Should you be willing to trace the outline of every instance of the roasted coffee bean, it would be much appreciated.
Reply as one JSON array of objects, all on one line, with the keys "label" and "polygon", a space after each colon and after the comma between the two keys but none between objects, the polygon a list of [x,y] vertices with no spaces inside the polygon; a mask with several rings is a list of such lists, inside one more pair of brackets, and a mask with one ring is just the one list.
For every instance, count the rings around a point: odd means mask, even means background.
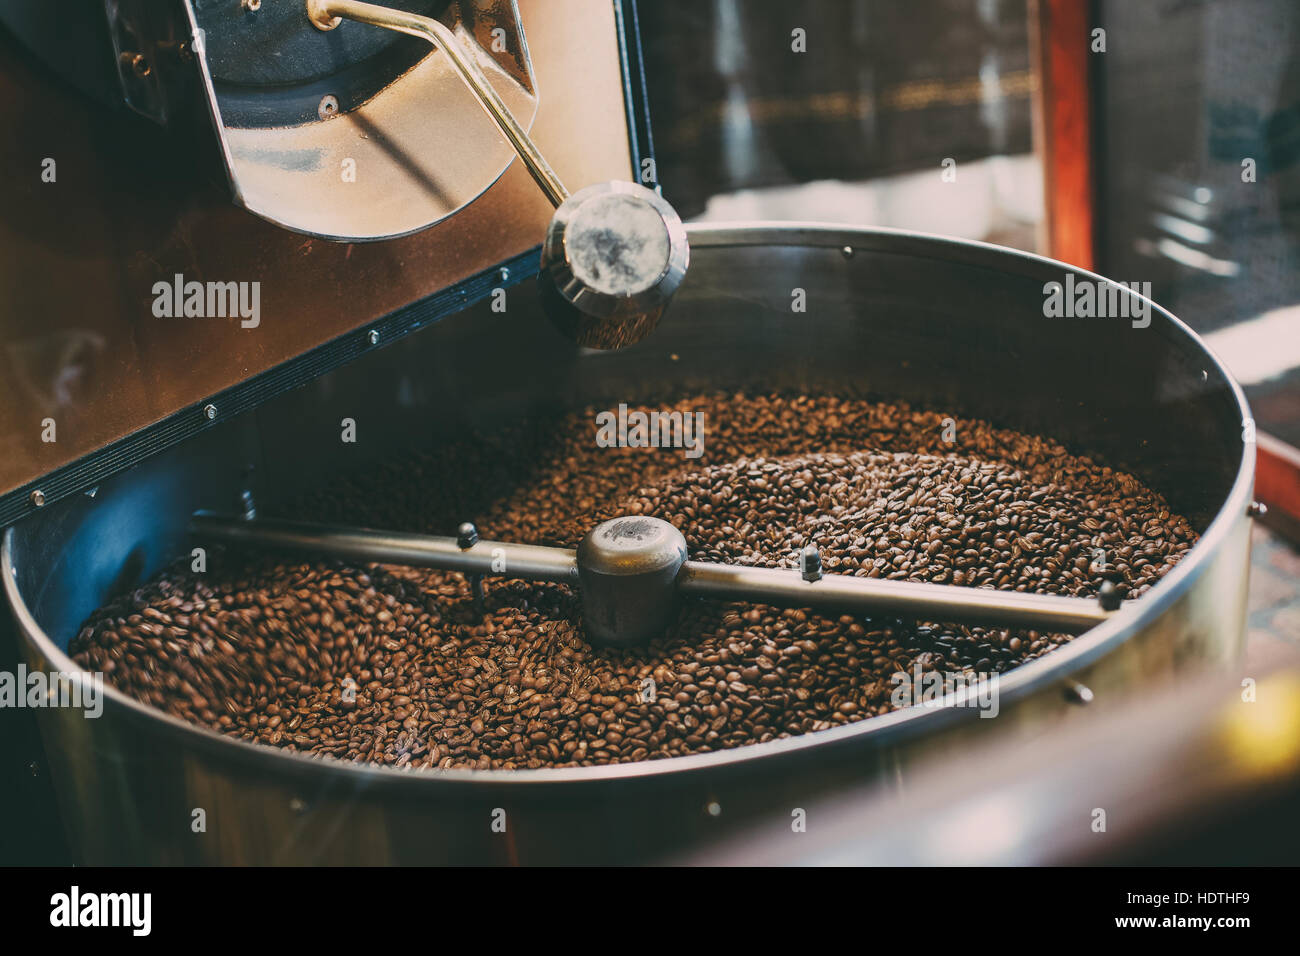
[{"label": "roasted coffee bean", "polygon": [[[891,711],[892,674],[917,667],[953,675],[1006,671],[1070,639],[1034,631],[825,614],[744,604],[690,602],[668,635],[639,650],[592,648],[583,637],[579,600],[563,585],[490,580],[482,613],[463,575],[398,566],[358,566],[215,551],[204,574],[179,565],[93,614],[72,646],[78,662],[147,704],[232,737],[335,759],[417,768],[533,768],[647,760],[730,748],[834,727]],[[572,546],[599,520],[622,513],[657,514],[681,528],[695,560],[795,568],[800,547],[815,543],[828,573],[1090,597],[1108,580],[1129,597],[1140,596],[1181,559],[1197,538],[1190,525],[1135,479],[1045,440],[958,418],[955,443],[942,441],[944,414],[832,397],[737,396],[688,397],[673,405],[706,414],[704,455],[692,460],[671,448],[601,448],[594,442],[594,409],[446,446],[435,453],[389,462],[298,501],[286,517],[447,534],[468,518],[493,539]]]}]

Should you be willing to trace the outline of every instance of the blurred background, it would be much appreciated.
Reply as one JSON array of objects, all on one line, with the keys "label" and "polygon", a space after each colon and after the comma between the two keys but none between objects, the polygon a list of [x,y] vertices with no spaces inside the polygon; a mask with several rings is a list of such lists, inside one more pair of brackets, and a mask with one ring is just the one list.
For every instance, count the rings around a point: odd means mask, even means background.
[{"label": "blurred background", "polygon": [[1251,622],[1252,648],[1300,644],[1300,294],[1300,5],[1290,0],[862,0],[659,0],[639,6],[658,180],[683,217],[700,221],[803,220],[904,228],[985,241],[1063,259],[1123,282],[1152,282],[1152,296],[1207,338],[1243,386],[1254,411],[1259,449],[1258,495],[1271,510],[1256,539]]}]

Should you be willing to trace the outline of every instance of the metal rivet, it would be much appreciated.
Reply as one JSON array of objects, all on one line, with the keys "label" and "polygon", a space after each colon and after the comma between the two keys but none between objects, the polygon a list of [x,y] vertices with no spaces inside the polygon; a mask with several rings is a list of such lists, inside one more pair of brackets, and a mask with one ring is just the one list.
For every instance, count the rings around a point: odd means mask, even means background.
[{"label": "metal rivet", "polygon": [[307,809],[307,805],[305,801],[300,798],[295,796],[289,802],[289,808],[296,814],[303,814]]},{"label": "metal rivet", "polygon": [[822,562],[819,550],[815,545],[809,544],[800,551],[799,556],[800,570],[804,581],[813,582],[822,579]]},{"label": "metal rivet", "polygon": [[377,345],[380,340],[380,334],[377,330],[371,329],[367,334],[367,339],[370,345]]},{"label": "metal rivet", "polygon": [[708,815],[715,818],[720,816],[722,812],[722,808],[718,802],[714,801],[708,803],[705,809]]},{"label": "metal rivet", "polygon": [[1117,611],[1122,604],[1123,597],[1113,582],[1109,581],[1104,581],[1100,588],[1098,595],[1099,602],[1104,611]]},{"label": "metal rivet", "polygon": [[44,506],[46,502],[46,498],[42,490],[36,489],[31,492],[29,498],[32,505],[38,508]]},{"label": "metal rivet", "polygon": [[1264,502],[1254,501],[1249,505],[1247,513],[1250,518],[1261,518],[1267,515],[1268,509]]},{"label": "metal rivet", "polygon": [[510,276],[510,269],[503,267],[498,272],[500,282],[505,282],[509,280]]},{"label": "metal rivet", "polygon": [[473,547],[479,540],[478,533],[475,525],[470,522],[464,522],[459,526],[457,534],[457,546],[463,550]]},{"label": "metal rivet", "polygon": [[203,411],[204,416],[209,420],[215,420],[218,412],[217,407],[213,404],[210,403],[204,406]]},{"label": "metal rivet", "polygon": [[246,12],[255,13],[261,8],[261,0],[241,0],[241,6]]},{"label": "metal rivet", "polygon": [[322,98],[318,107],[318,115],[320,119],[325,120],[337,114],[339,109],[339,103],[335,96],[327,94]]},{"label": "metal rivet", "polygon": [[843,256],[847,259],[851,259],[854,255],[855,250],[850,246],[844,246],[841,250]]},{"label": "metal rivet", "polygon": [[136,76],[140,78],[147,78],[151,73],[151,67],[146,57],[141,53],[122,53],[122,59],[131,69]]}]

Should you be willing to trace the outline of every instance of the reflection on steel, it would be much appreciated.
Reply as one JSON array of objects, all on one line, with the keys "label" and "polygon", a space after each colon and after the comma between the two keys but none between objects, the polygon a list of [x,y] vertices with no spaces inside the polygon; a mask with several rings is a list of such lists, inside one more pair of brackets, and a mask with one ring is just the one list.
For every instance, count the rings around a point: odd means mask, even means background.
[{"label": "reflection on steel", "polygon": [[[103,127],[102,107],[37,69],[36,57],[9,56],[0,72],[24,96],[0,98],[0,123],[12,142],[44,142],[42,156],[87,156],[89,176],[59,176],[57,188],[8,191],[0,240],[0,286],[15,294],[0,318],[5,345],[0,374],[0,527],[30,512],[29,494],[39,485],[51,503],[74,495],[211,425],[197,412],[210,400],[221,406],[221,420],[351,359],[372,327],[387,344],[489,293],[503,264],[518,282],[536,271],[535,249],[553,210],[520,164],[483,191],[514,159],[514,151],[482,113],[445,57],[431,52],[398,81],[357,110],[303,126],[226,132],[242,148],[263,135],[277,141],[266,157],[290,159],[309,135],[322,137],[321,166],[302,169],[301,189],[273,189],[277,171],[238,153],[245,203],[252,205],[255,181],[269,188],[257,198],[295,203],[296,214],[331,218],[344,233],[353,224],[374,235],[417,228],[452,211],[432,204],[473,202],[448,219],[404,240],[352,245],[312,241],[236,212],[227,193],[196,172],[208,148],[198,136],[139,136]],[[572,0],[564,18],[548,16],[549,0],[517,0],[529,45],[495,69],[483,54],[483,67],[521,123],[537,112],[531,131],[568,187],[634,176],[620,68],[618,23],[610,0]],[[260,282],[262,315],[277,317],[249,331],[227,320],[160,320],[151,315],[152,286],[176,276]],[[500,24],[516,3],[476,4],[475,37]],[[388,140],[361,139],[358,120],[372,109]],[[25,277],[46,272],[53,250],[59,250],[61,283],[32,283]],[[49,415],[59,420],[58,442],[43,442],[36,424]],[[358,181],[341,182],[340,161],[357,159]],[[405,142],[407,165],[393,166],[393,136]],[[350,23],[340,27],[393,36],[382,30]],[[302,9],[296,8],[303,30],[316,34]],[[73,6],[93,22],[94,4]],[[435,174],[438,192],[430,192],[424,173]],[[487,6],[497,15],[490,22],[477,14]],[[545,104],[537,102],[532,88],[545,89]],[[203,355],[202,362],[179,361],[181,355]]]},{"label": "reflection on steel", "polygon": [[230,518],[199,511],[192,517],[192,528],[195,533],[209,539],[237,545],[314,552],[350,560],[430,567],[471,574],[493,575],[576,584],[577,570],[573,550],[480,540],[463,548],[456,537],[441,537],[258,519]]},{"label": "reflection on steel", "polygon": [[[668,617],[651,613],[652,609],[670,608],[678,594],[720,600],[749,600],[766,604],[888,614],[942,621],[1023,625],[1052,630],[1086,630],[1110,617],[1094,600],[828,574],[810,582],[798,570],[668,561],[664,556],[679,549],[685,554],[685,542],[668,521],[637,516],[600,524],[578,550],[479,540],[463,547],[468,539],[223,516],[201,511],[192,517],[192,531],[202,537],[238,545],[309,552],[343,559],[420,566],[472,574],[580,584],[583,596],[602,610],[588,636],[601,643],[622,645],[643,642],[663,632]],[[643,548],[620,547],[618,568],[614,567],[608,551],[591,544],[603,529],[620,521],[655,525],[667,531],[645,535]],[[623,567],[629,560],[639,561],[634,578]],[[654,616],[654,627],[645,625],[646,616]]]},{"label": "reflection on steel", "polygon": [[947,622],[1011,624],[1054,630],[1082,631],[1104,621],[1111,615],[1095,601],[1079,598],[829,574],[809,582],[800,571],[687,562],[679,579],[679,588],[687,595],[732,600],[747,600],[783,606],[830,608],[867,613],[882,613]]},{"label": "reflection on steel", "polygon": [[305,0],[308,14],[314,25],[323,30],[333,29],[343,17],[428,40],[447,56],[480,105],[501,130],[553,205],[558,206],[569,196],[567,191],[545,159],[488,80],[471,54],[465,50],[455,34],[439,20],[356,0]]},{"label": "reflection on steel", "polygon": [[544,306],[553,323],[570,339],[584,348],[617,349],[636,343],[653,331],[687,273],[690,256],[686,228],[671,205],[654,191],[635,183],[617,181],[593,185],[578,191],[558,207],[546,232],[541,261]]},{"label": "reflection on steel", "polygon": [[[1105,716],[1034,741],[996,740],[955,759],[947,753],[919,767],[905,794],[890,786],[844,791],[830,800],[803,808],[816,825],[792,835],[788,810],[778,819],[760,820],[734,838],[678,862],[712,865],[1019,865],[1169,862],[1167,854],[1183,854],[1175,861],[1214,864],[1287,857],[1286,842],[1295,843],[1294,798],[1300,791],[1300,660],[1290,653],[1280,665],[1246,680],[1236,671],[1203,676],[1130,701]],[[1276,840],[1244,840],[1246,827],[1276,836]],[[1190,827],[1202,834],[1193,847],[1182,844]],[[1260,809],[1243,813],[1248,801],[1260,801]]]},{"label": "reflection on steel", "polygon": [[503,0],[477,12],[476,30],[504,29],[510,54],[495,58],[465,23],[437,26],[457,39],[446,47],[448,56],[429,55],[357,108],[320,108],[317,121],[267,127],[242,126],[223,88],[214,83],[203,32],[190,4],[186,4],[201,87],[217,137],[235,201],[277,225],[312,236],[350,242],[364,242],[410,235],[450,216],[477,198],[503,174],[517,148],[502,142],[495,129],[476,120],[476,111],[464,94],[465,70],[472,70],[516,128],[535,117],[538,105],[532,68],[514,0]]},{"label": "reflection on steel", "polygon": [[[598,863],[641,861],[699,843],[705,806],[721,808],[711,832],[744,825],[741,809],[789,824],[791,807],[819,807],[832,788],[889,781],[922,795],[917,771],[928,754],[973,750],[997,737],[1031,740],[1103,714],[1115,701],[1204,661],[1224,665],[1240,648],[1244,624],[1255,448],[1241,443],[1241,422],[1251,411],[1218,360],[1169,312],[1153,307],[1150,331],[1115,323],[1081,330],[1041,320],[1042,287],[1069,266],[1003,248],[896,231],[764,225],[719,229],[690,227],[693,265],[655,339],[626,351],[577,353],[545,327],[532,283],[514,287],[509,312],[494,315],[486,303],[407,340],[404,349],[372,349],[317,383],[260,403],[257,415],[230,415],[231,400],[222,401],[224,421],[101,483],[96,499],[50,494],[51,504],[8,528],[0,542],[0,578],[29,666],[76,671],[64,648],[93,610],[189,551],[189,516],[197,509],[221,509],[248,482],[244,462],[256,458],[262,513],[336,474],[339,449],[304,422],[333,421],[336,408],[372,421],[376,440],[355,445],[356,467],[381,467],[395,448],[424,449],[461,436],[465,423],[522,422],[544,409],[576,410],[628,395],[629,383],[661,395],[704,389],[813,389],[820,395],[890,394],[1039,432],[1132,465],[1197,521],[1196,545],[1151,591],[1084,635],[999,677],[996,720],[967,707],[911,707],[821,731],[714,752],[625,764],[547,769],[410,771],[333,761],[247,743],[163,713],[105,682],[103,718],[91,722],[63,707],[39,710],[53,780],[82,861],[106,863],[492,863]],[[216,807],[236,823],[217,841],[199,841],[172,821],[177,807]],[[481,822],[484,801],[500,797],[537,807],[511,824],[518,838],[508,847]],[[530,181],[462,214],[459,226],[486,211],[518,215],[545,205]],[[790,322],[787,293],[794,286],[822,288],[825,300],[804,322]],[[362,330],[393,290],[377,280],[348,328]],[[1067,679],[1086,683],[1096,701],[1083,709],[1061,694]],[[564,51],[577,24],[535,20]],[[413,395],[394,386],[404,375],[438,383]],[[973,782],[950,775],[925,786],[968,790]],[[242,251],[230,232],[194,238]],[[309,280],[339,297],[347,292],[313,271]],[[288,810],[295,796],[311,807],[302,817]],[[547,91],[569,89],[557,71]],[[473,356],[492,355],[490,376]],[[263,244],[248,252],[273,263]],[[614,176],[593,168],[587,182]],[[820,827],[814,814],[804,841]]]}]

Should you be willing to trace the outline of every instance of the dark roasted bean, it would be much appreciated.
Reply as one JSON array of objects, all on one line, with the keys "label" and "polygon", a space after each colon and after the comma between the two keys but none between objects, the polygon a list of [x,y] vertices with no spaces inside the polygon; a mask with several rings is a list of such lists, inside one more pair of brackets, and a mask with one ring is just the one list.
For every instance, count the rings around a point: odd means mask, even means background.
[{"label": "dark roasted bean", "polygon": [[[321,756],[411,769],[568,766],[646,760],[740,746],[870,718],[891,710],[891,674],[914,666],[954,673],[1003,672],[1068,642],[1068,635],[930,622],[906,623],[745,604],[691,603],[667,636],[638,651],[593,648],[583,640],[578,599],[564,586],[494,579],[481,614],[462,575],[424,569],[213,553],[206,574],[179,565],[93,614],[73,643],[76,660],[142,701],[236,738]],[[597,520],[623,513],[658,514],[682,528],[694,560],[795,568],[798,548],[816,543],[827,572],[1091,597],[1108,580],[1131,598],[1150,588],[1197,540],[1191,526],[1137,480],[1045,440],[958,418],[955,444],[942,441],[944,413],[827,397],[695,396],[676,405],[706,414],[705,456],[686,460],[678,450],[600,448],[591,440],[595,409],[396,461],[304,498],[288,517],[446,534],[468,518],[496,539],[573,546]]]}]

